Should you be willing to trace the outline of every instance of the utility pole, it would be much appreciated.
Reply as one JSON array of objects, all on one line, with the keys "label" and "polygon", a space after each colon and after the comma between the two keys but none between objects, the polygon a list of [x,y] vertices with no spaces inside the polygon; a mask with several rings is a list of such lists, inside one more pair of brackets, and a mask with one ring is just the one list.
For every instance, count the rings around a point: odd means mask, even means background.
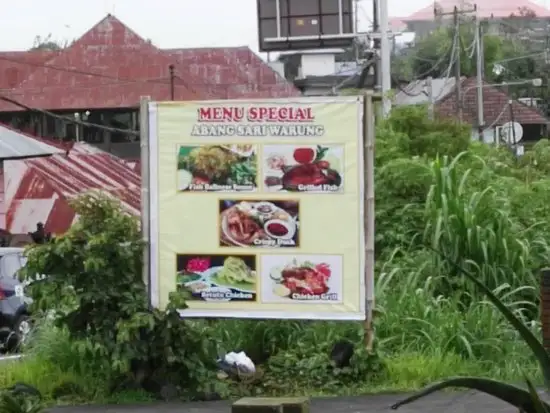
[{"label": "utility pole", "polygon": [[391,109],[391,101],[389,95],[391,88],[391,50],[389,38],[388,0],[380,0],[379,5],[379,32],[381,36],[380,39],[380,55],[381,87],[383,106],[383,116],[387,117]]},{"label": "utility pole", "polygon": [[[461,67],[460,69],[461,61],[461,51],[460,34],[456,38],[458,44],[452,44],[455,51],[455,61],[454,65],[455,79],[455,97],[456,99],[457,113],[459,121],[461,123],[463,118],[462,109],[461,76]],[[460,30],[460,22],[458,8],[457,6],[454,6],[453,18],[454,28],[455,32]]]},{"label": "utility pole", "polygon": [[170,86],[170,97],[173,102],[175,99],[175,66],[172,64],[169,65]]},{"label": "utility pole", "polygon": [[480,19],[476,15],[476,64],[477,106],[478,128],[478,137],[479,141],[483,141],[484,117],[483,83],[483,68],[484,64],[483,57],[483,35],[480,23]]},{"label": "utility pole", "polygon": [[434,115],[434,107],[435,101],[433,91],[433,80],[431,76],[428,76],[426,80],[426,87],[427,91],[426,92],[428,96],[429,102],[428,111],[430,119],[432,119],[433,121]]},{"label": "utility pole", "polygon": [[455,86],[455,96],[458,121],[462,122],[463,116],[461,82],[461,46],[459,33],[456,32],[460,30],[460,18],[462,14],[474,13],[478,9],[475,5],[473,9],[465,10],[460,10],[455,5],[453,11],[449,13],[440,12],[434,8],[434,16],[444,16],[453,15],[453,20],[455,33],[458,44],[453,44],[454,53],[450,54],[455,56],[454,68]]},{"label": "utility pole", "polygon": [[[377,35],[373,41],[373,48],[375,51],[377,57],[376,62],[374,66],[375,83],[377,90],[380,90],[382,85],[381,77],[380,62],[380,39]],[[372,0],[373,9],[372,28],[374,33],[379,34],[379,13],[378,0]]]},{"label": "utility pole", "polygon": [[354,45],[355,61],[358,67],[359,67],[360,54],[360,44],[358,35],[359,29],[359,1],[361,0],[354,0],[354,28],[356,37],[355,40]]}]

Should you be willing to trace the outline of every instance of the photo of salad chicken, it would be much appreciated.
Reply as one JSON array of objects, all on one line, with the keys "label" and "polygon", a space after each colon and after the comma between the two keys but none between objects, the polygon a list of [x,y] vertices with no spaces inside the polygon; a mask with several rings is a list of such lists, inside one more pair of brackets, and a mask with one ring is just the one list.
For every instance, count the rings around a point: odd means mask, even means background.
[{"label": "photo of salad chicken", "polygon": [[176,282],[178,289],[189,293],[188,299],[206,301],[255,301],[257,284],[256,263],[256,257],[252,255],[241,255],[237,256],[219,255],[198,256],[179,254],[177,258],[177,271]]},{"label": "photo of salad chicken", "polygon": [[178,177],[177,182],[179,191],[207,192],[216,191],[223,191],[230,192],[234,191],[249,192],[255,191],[257,186],[257,151],[255,145],[248,144],[234,145],[217,145],[183,146],[179,147],[177,171]]}]

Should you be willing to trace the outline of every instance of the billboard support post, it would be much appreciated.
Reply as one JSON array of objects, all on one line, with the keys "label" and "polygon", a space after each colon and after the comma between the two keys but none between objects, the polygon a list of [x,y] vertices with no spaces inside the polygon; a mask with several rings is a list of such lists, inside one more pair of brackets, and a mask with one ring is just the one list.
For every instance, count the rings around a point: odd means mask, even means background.
[{"label": "billboard support post", "polygon": [[367,91],[364,101],[363,126],[364,146],[363,144],[365,168],[364,166],[365,176],[364,205],[365,245],[365,280],[366,298],[365,309],[366,313],[364,331],[364,340],[367,351],[372,351],[374,339],[373,316],[375,301],[374,265],[375,259],[374,251],[375,247],[375,205],[374,182],[374,158],[375,134],[374,101],[377,96],[371,91]]},{"label": "billboard support post", "polygon": [[149,289],[150,273],[150,184],[149,175],[150,171],[149,166],[149,109],[150,97],[141,97],[140,102],[140,141],[141,163],[141,228],[143,245],[143,270],[142,272],[144,285]]}]

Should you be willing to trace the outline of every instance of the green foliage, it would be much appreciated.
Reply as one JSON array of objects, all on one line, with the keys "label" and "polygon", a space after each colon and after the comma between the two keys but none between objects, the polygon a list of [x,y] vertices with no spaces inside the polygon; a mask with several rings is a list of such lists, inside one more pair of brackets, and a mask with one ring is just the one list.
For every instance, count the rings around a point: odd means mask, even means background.
[{"label": "green foliage", "polygon": [[[36,274],[48,274],[48,278],[29,287],[38,310],[56,309],[55,328],[46,322],[31,342],[26,361],[8,366],[0,373],[0,387],[22,380],[38,386],[50,401],[71,383],[80,388],[76,397],[80,401],[114,401],[145,397],[139,389],[123,388],[112,394],[113,383],[144,375],[150,378],[162,376],[182,388],[183,397],[194,398],[213,392],[222,396],[260,394],[355,394],[383,390],[411,390],[451,375],[485,375],[493,379],[518,382],[526,375],[541,383],[544,378],[521,335],[487,298],[487,291],[499,299],[535,336],[539,335],[537,271],[550,259],[550,215],[549,142],[539,142],[519,160],[506,149],[471,141],[469,128],[440,120],[430,121],[425,107],[396,108],[388,119],[379,123],[376,133],[376,242],[377,354],[369,355],[363,349],[362,323],[237,320],[181,321],[171,306],[167,314],[150,310],[141,278],[141,242],[137,223],[104,198],[84,197],[75,203],[81,219],[66,235],[49,244],[30,249],[27,279]],[[262,370],[263,377],[253,383],[215,380],[213,363],[218,353],[244,350]],[[329,349],[341,338],[353,342],[356,350],[351,367],[339,370],[330,366]],[[475,273],[477,279],[489,288],[484,292],[459,274],[458,270],[434,249]]]},{"label": "green foliage", "polygon": [[[545,64],[543,58],[534,56],[520,59],[514,59],[542,51],[532,49],[531,43],[527,43],[514,36],[503,36],[491,35],[486,32],[483,38],[484,73],[487,81],[496,83],[513,80],[545,77]],[[398,77],[402,79],[414,79],[429,76],[436,78],[445,77],[451,60],[451,53],[454,35],[454,30],[443,27],[417,40],[414,47],[395,59],[394,65],[397,69]],[[460,30],[460,49],[461,75],[471,77],[476,75],[476,61],[472,56],[475,33],[475,25],[462,22]]]},{"label": "green foliage", "polygon": [[41,401],[36,399],[35,397],[31,397],[23,395],[16,395],[11,392],[7,391],[3,391],[0,395],[0,411],[3,413],[39,413],[43,411],[44,407]]},{"label": "green foliage", "polygon": [[32,282],[36,274],[47,274],[47,278],[30,285],[29,289],[34,301],[33,306],[35,312],[55,311],[55,325],[67,333],[72,340],[71,345],[83,361],[93,360],[98,369],[104,369],[113,385],[130,379],[142,385],[148,380],[157,380],[161,385],[166,382],[173,383],[187,390],[198,389],[203,383],[214,360],[215,350],[209,340],[180,318],[175,308],[182,308],[180,303],[172,303],[165,312],[149,309],[146,289],[141,276],[142,243],[137,220],[121,211],[118,204],[103,196],[87,195],[76,200],[72,205],[79,216],[78,222],[64,235],[47,244],[34,247],[28,251],[28,261],[24,277]]}]

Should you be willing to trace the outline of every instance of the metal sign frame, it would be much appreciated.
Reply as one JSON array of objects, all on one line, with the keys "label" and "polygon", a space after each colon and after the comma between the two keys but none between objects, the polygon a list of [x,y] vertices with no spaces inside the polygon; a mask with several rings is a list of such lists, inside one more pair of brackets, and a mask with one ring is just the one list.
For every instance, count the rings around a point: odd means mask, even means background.
[{"label": "metal sign frame", "polygon": [[[287,7],[290,11],[290,0],[271,0],[275,2],[275,22],[276,28],[274,37],[263,37],[263,32],[262,23],[273,18],[267,18],[262,16],[262,5],[265,0],[257,0],[258,18],[259,49],[263,52],[315,49],[324,48],[331,48],[346,47],[352,44],[357,35],[357,28],[354,14],[357,12],[353,4],[353,0],[332,0],[338,4],[338,28],[337,33],[321,33],[317,35],[287,36],[283,35],[283,19],[315,17],[320,21],[325,17],[334,15],[334,13],[323,13],[322,0],[319,0],[319,14],[303,15],[292,15],[289,11],[288,15],[283,15],[281,4],[283,1],[287,1]],[[344,11],[346,3],[348,6],[349,11]],[[345,30],[347,26],[352,30]],[[290,26],[287,31],[290,32]]]}]

